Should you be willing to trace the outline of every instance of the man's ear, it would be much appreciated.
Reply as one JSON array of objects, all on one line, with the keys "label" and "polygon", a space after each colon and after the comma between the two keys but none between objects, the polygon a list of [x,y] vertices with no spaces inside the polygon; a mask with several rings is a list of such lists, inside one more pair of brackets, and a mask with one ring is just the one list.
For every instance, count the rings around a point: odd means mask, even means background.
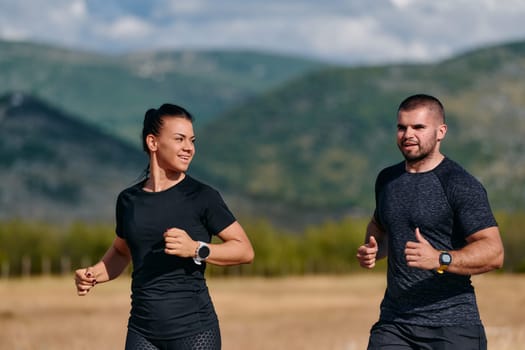
[{"label": "man's ear", "polygon": [[445,124],[441,124],[438,129],[437,138],[438,141],[440,141],[445,138],[447,130],[447,125]]}]

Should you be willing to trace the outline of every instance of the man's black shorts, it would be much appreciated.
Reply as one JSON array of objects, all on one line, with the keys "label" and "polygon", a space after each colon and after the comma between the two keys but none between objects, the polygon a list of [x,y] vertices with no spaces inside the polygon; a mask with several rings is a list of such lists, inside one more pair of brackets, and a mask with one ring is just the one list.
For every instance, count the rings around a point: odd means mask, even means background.
[{"label": "man's black shorts", "polygon": [[487,341],[483,325],[456,326],[444,327],[427,327],[395,323],[378,322],[371,328],[368,350],[429,350],[487,350]]}]

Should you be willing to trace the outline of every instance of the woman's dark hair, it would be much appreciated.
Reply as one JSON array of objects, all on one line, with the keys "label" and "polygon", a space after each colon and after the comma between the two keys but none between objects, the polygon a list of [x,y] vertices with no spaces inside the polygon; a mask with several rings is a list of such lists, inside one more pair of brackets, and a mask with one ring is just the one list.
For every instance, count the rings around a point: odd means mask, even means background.
[{"label": "woman's dark hair", "polygon": [[180,106],[173,104],[164,104],[157,109],[152,108],[148,110],[145,114],[143,125],[142,136],[142,143],[144,151],[149,154],[149,150],[146,143],[146,139],[147,135],[152,134],[158,136],[163,123],[163,117],[181,117],[193,122],[193,117],[187,110]]}]

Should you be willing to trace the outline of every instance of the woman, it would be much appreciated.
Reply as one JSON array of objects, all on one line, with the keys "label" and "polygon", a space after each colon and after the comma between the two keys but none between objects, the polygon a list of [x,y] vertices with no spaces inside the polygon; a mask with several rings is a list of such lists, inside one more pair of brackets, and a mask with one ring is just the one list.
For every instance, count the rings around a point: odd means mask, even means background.
[{"label": "woman", "polygon": [[[85,295],[98,283],[110,281],[120,275],[132,260],[133,263],[131,308],[125,349],[200,349],[213,350],[221,348],[221,338],[217,316],[208,292],[204,275],[206,262],[221,266],[249,263],[254,259],[254,252],[246,233],[225,204],[217,191],[186,174],[195,151],[195,139],[191,114],[180,106],[165,103],[158,110],[150,109],[145,114],[142,136],[143,148],[149,156],[149,163],[144,180],[121,192],[118,197],[116,207],[116,236],[112,245],[97,265],[77,270],[75,274],[77,293],[81,296]],[[218,244],[210,244],[212,235],[216,235],[223,241]]]}]

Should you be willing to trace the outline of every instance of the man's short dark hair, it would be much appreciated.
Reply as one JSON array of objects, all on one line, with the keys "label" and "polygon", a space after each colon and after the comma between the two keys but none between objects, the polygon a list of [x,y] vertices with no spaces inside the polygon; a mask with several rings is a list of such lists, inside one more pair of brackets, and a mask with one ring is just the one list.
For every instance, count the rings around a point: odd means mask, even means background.
[{"label": "man's short dark hair", "polygon": [[420,107],[426,107],[431,110],[435,110],[442,118],[442,122],[445,123],[445,111],[443,105],[439,100],[439,99],[433,96],[425,94],[415,94],[404,99],[400,104],[397,111],[408,111],[413,110]]}]

